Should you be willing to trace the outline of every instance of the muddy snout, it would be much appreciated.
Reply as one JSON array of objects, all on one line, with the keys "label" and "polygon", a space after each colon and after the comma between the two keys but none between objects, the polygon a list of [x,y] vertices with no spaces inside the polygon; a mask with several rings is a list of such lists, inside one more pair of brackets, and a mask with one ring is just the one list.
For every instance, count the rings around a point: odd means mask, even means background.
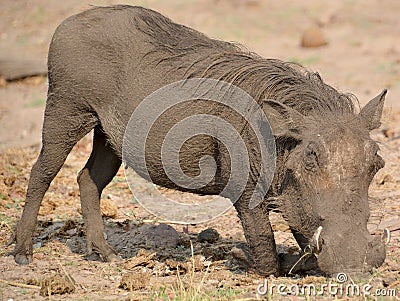
[{"label": "muddy snout", "polygon": [[[386,256],[386,251],[385,242],[387,239],[385,235],[379,235],[363,234],[343,235],[339,234],[333,235],[329,235],[329,233],[321,233],[318,238],[319,238],[317,246],[320,248],[314,247],[317,257],[318,266],[321,271],[327,275],[333,275],[340,272],[353,273],[366,273],[371,272],[372,269],[382,265]],[[313,244],[315,244],[315,240],[313,238]]]},{"label": "muddy snout", "polygon": [[381,234],[383,235],[377,235],[373,236],[371,235],[368,243],[366,260],[368,265],[372,268],[374,267],[378,267],[382,265],[385,259],[386,255],[386,243],[385,245],[386,239],[385,234]]}]

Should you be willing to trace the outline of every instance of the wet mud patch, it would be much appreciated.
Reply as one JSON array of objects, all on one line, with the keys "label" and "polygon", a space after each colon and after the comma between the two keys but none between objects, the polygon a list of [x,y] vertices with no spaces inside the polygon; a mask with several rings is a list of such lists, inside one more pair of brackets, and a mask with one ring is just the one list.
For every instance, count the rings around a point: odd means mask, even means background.
[{"label": "wet mud patch", "polygon": [[[210,242],[204,239],[204,233],[200,231],[200,235],[192,233],[188,234],[183,232],[176,231],[172,226],[163,223],[157,224],[139,224],[135,221],[126,220],[122,222],[115,222],[107,221],[105,224],[105,235],[108,242],[118,253],[124,259],[134,259],[138,261],[134,266],[142,265],[142,262],[152,261],[150,260],[164,261],[168,259],[172,259],[178,261],[184,261],[190,258],[194,255],[200,255],[209,260],[215,261],[222,260],[234,260],[231,252],[232,248],[243,247],[243,242],[235,240],[219,238],[218,232],[214,229],[207,230],[214,236],[218,236],[218,241],[213,238]],[[85,228],[82,220],[53,221],[39,222],[39,224],[34,241],[35,248],[41,247],[52,240],[56,240],[66,245],[74,253],[80,255],[86,255],[86,249]],[[98,257],[91,257],[90,260],[102,260]]]},{"label": "wet mud patch", "polygon": [[[174,274],[173,270],[180,270],[181,274],[190,271],[195,261],[196,270],[202,271],[205,266],[215,263],[222,264],[232,272],[241,274],[252,271],[251,267],[250,252],[245,242],[221,237],[217,230],[210,228],[205,229],[197,234],[180,232],[170,225],[162,223],[156,224],[139,224],[135,221],[126,220],[121,222],[105,221],[105,236],[108,242],[124,260],[116,264],[126,269],[133,269],[140,266],[152,269],[157,275]],[[66,245],[72,252],[90,261],[103,261],[96,253],[86,257],[86,249],[85,228],[82,220],[52,221],[40,222],[34,242],[36,248],[44,246],[50,241],[55,240]],[[280,259],[283,273],[304,274],[319,274],[315,261],[309,258],[299,261],[301,255],[298,249],[278,245],[278,249],[290,251],[280,253]]]}]

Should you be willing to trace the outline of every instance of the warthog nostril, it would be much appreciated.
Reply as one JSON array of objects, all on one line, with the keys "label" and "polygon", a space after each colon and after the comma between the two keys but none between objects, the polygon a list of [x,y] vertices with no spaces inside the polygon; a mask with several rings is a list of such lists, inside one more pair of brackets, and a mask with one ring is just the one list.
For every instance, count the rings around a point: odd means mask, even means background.
[{"label": "warthog nostril", "polygon": [[390,242],[391,238],[391,234],[389,229],[385,227],[380,235],[377,233],[370,235],[368,242],[368,245],[371,249],[371,247],[375,247],[383,244],[386,245]]},{"label": "warthog nostril", "polygon": [[384,229],[383,233],[380,235],[372,235],[369,239],[368,244],[368,248],[369,250],[374,249],[379,249],[383,247],[389,243],[390,241],[391,235],[389,230],[388,229]]}]

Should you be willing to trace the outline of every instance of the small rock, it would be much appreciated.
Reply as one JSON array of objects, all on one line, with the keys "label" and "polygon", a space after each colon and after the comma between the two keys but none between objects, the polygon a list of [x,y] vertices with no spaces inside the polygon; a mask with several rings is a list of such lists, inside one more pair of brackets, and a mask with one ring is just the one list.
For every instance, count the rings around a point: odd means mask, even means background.
[{"label": "small rock", "polygon": [[391,182],[393,181],[393,177],[389,174],[386,174],[384,175],[377,180],[377,184],[382,185],[384,185],[386,183]]},{"label": "small rock", "polygon": [[178,244],[179,238],[179,234],[172,226],[165,224],[161,224],[156,226],[154,225],[150,225],[144,224],[146,225],[141,226],[137,231],[138,238],[143,236],[146,245],[150,247],[167,248],[175,248]]},{"label": "small rock", "polygon": [[214,243],[219,240],[220,236],[218,232],[214,229],[212,228],[208,228],[208,229],[201,231],[198,235],[198,239],[197,237],[198,242],[203,242]]},{"label": "small rock", "polygon": [[383,130],[382,128],[382,133],[383,133],[385,137],[390,139],[394,137],[395,135],[395,131],[393,129],[385,128]]},{"label": "small rock", "polygon": [[66,231],[66,234],[70,236],[72,236],[76,234],[77,232],[77,228],[73,228],[75,229],[70,229]]},{"label": "small rock", "polygon": [[116,206],[113,205],[110,200],[105,199],[101,199],[100,206],[102,216],[106,217],[115,218],[118,216],[118,211],[116,207]]},{"label": "small rock", "polygon": [[32,248],[34,249],[38,249],[38,248],[42,247],[42,242],[38,242],[34,244],[33,244]]},{"label": "small rock", "polygon": [[250,265],[250,261],[248,256],[244,250],[240,248],[236,247],[233,247],[230,252],[233,258],[240,262],[245,264],[246,265]]},{"label": "small rock", "polygon": [[301,47],[310,48],[319,47],[323,46],[327,44],[323,31],[319,27],[315,26],[309,28],[304,31],[301,40]]},{"label": "small rock", "polygon": [[189,235],[185,233],[179,233],[178,244],[179,245],[186,247],[184,248],[189,248],[191,245],[191,239]]}]

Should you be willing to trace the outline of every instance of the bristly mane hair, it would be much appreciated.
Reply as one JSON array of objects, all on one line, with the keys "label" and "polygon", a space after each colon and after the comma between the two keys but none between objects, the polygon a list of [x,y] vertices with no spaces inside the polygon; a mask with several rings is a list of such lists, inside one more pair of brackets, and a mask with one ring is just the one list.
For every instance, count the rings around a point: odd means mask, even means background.
[{"label": "bristly mane hair", "polygon": [[149,38],[148,42],[154,46],[147,56],[152,56],[158,65],[166,62],[166,67],[174,65],[169,72],[176,72],[178,67],[184,74],[184,78],[203,77],[209,77],[225,81],[240,87],[252,96],[259,103],[267,99],[272,99],[289,106],[305,115],[331,116],[351,114],[355,114],[355,105],[359,102],[354,95],[341,93],[332,87],[324,83],[319,74],[308,71],[301,66],[293,63],[284,62],[276,59],[266,59],[245,49],[239,45],[210,38],[195,30],[173,22],[159,13],[145,9],[136,9],[132,24]]}]

